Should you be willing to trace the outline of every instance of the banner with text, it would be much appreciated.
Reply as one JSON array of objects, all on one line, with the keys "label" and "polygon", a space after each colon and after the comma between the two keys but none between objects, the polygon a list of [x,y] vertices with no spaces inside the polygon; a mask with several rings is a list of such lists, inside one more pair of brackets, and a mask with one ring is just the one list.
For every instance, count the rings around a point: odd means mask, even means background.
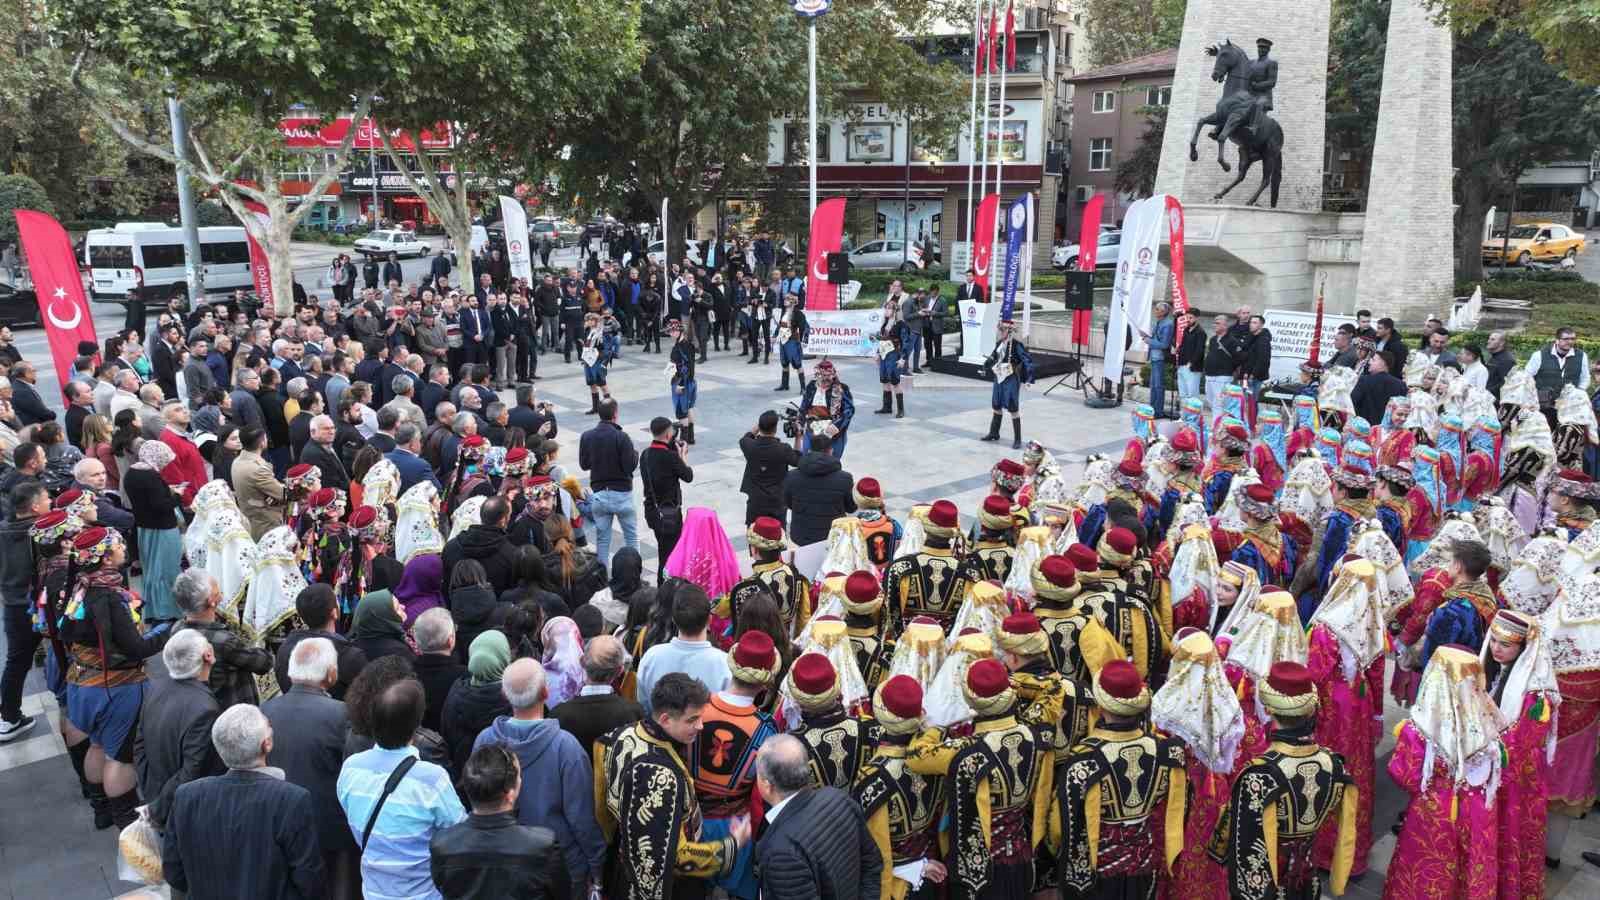
[{"label": "banner with text", "polygon": [[1148,333],[1151,325],[1151,302],[1159,269],[1158,254],[1163,228],[1167,221],[1165,195],[1158,195],[1134,202],[1125,215],[1118,264],[1113,285],[1105,353],[1104,376],[1114,382],[1120,381],[1130,330],[1137,335]]},{"label": "banner with text", "polygon": [[[1296,311],[1265,309],[1262,314],[1265,320],[1265,327],[1272,335],[1269,380],[1278,380],[1297,376],[1300,364],[1309,358],[1316,317],[1315,311]],[[1321,340],[1325,364],[1334,354],[1334,338],[1340,326],[1346,323],[1354,325],[1356,320],[1352,317],[1325,314],[1322,321]]]},{"label": "banner with text", "polygon": [[812,310],[824,311],[837,309],[840,305],[838,287],[828,281],[827,255],[841,250],[846,200],[841,197],[821,201],[813,212],[808,247],[806,290],[806,308],[809,319]]},{"label": "banner with text", "polygon": [[806,311],[809,336],[803,347],[803,353],[812,356],[859,357],[875,357],[882,318],[881,307],[866,310]]},{"label": "banner with text", "polygon": [[1006,225],[1006,261],[1004,267],[1002,303],[1000,317],[1002,321],[1012,320],[1017,290],[1022,278],[1023,245],[1028,242],[1031,192],[1016,200],[1007,212]]},{"label": "banner with text", "polygon": [[523,279],[531,285],[533,281],[533,276],[525,206],[515,197],[501,195],[499,199],[502,216],[508,263],[512,277]]}]

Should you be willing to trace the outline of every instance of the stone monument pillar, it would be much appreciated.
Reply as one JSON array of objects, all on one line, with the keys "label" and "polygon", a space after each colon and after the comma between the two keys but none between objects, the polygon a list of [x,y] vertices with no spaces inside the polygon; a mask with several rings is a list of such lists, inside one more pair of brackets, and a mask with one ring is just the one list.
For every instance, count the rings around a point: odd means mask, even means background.
[{"label": "stone monument pillar", "polygon": [[[1224,155],[1234,171],[1225,173],[1217,164],[1216,143],[1207,136],[1212,126],[1202,127],[1197,146],[1199,161],[1189,160],[1189,142],[1196,121],[1214,112],[1224,86],[1212,80],[1214,60],[1204,49],[1227,39],[1256,58],[1258,37],[1273,41],[1270,57],[1278,61],[1278,79],[1273,94],[1273,113],[1284,133],[1283,170],[1279,209],[1321,212],[1330,0],[1188,0],[1155,191],[1175,195],[1185,206],[1208,203],[1238,175],[1238,146],[1230,143]],[[1221,202],[1243,204],[1260,184],[1262,165],[1257,162],[1244,181]],[[1259,204],[1266,207],[1269,194],[1263,194]]]},{"label": "stone monument pillar", "polygon": [[1368,197],[1357,289],[1358,304],[1404,324],[1419,323],[1429,314],[1447,317],[1454,291],[1454,261],[1452,137],[1452,37],[1447,26],[1437,24],[1421,0],[1394,0],[1391,7],[1379,113],[1369,180]]}]

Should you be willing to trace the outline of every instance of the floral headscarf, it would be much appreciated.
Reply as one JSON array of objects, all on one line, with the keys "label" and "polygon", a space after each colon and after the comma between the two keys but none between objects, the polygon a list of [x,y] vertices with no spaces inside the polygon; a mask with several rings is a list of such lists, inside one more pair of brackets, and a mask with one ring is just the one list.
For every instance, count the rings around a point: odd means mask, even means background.
[{"label": "floral headscarf", "polygon": [[175,453],[168,445],[159,440],[147,440],[142,443],[138,452],[138,460],[134,467],[160,472],[175,460]]},{"label": "floral headscarf", "polygon": [[1410,717],[1412,725],[1426,746],[1422,771],[1422,791],[1427,789],[1437,761],[1446,764],[1457,786],[1468,785],[1484,787],[1491,800],[1496,792],[1501,766],[1501,748],[1499,737],[1503,723],[1498,709],[1486,693],[1482,663],[1476,655],[1459,647],[1448,645],[1436,650],[1424,670]]},{"label": "floral headscarf", "polygon": [[582,664],[583,644],[579,628],[571,617],[562,616],[548,620],[541,631],[543,654],[541,661],[546,673],[546,707],[553,707],[578,694],[586,680]]},{"label": "floral headscarf", "polygon": [[718,598],[725,594],[741,578],[738,557],[713,510],[703,507],[689,507],[686,511],[685,519],[680,538],[666,564],[666,574],[698,584],[710,598]]},{"label": "floral headscarf", "polygon": [[1238,748],[1245,734],[1245,719],[1237,695],[1231,687],[1213,642],[1204,632],[1193,630],[1176,642],[1167,679],[1151,698],[1150,717],[1153,725],[1180,738],[1206,768],[1223,775],[1232,771]]},{"label": "floral headscarf", "polygon": [[259,543],[257,562],[246,593],[241,622],[247,635],[257,638],[263,637],[295,613],[295,599],[308,585],[299,563],[300,542],[289,526],[278,526],[265,534]]},{"label": "floral headscarf", "polygon": [[420,554],[443,552],[444,540],[438,528],[438,491],[430,481],[422,481],[414,485],[401,496],[397,505],[397,521],[395,531],[395,557],[404,564]]}]

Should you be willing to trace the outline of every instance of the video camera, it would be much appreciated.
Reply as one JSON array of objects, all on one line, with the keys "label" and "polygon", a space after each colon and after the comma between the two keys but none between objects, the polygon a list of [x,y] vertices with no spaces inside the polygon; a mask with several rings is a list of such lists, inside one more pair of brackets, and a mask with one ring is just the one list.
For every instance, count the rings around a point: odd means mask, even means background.
[{"label": "video camera", "polygon": [[801,411],[796,403],[790,401],[781,414],[782,429],[785,437],[791,439],[798,437],[801,432]]}]

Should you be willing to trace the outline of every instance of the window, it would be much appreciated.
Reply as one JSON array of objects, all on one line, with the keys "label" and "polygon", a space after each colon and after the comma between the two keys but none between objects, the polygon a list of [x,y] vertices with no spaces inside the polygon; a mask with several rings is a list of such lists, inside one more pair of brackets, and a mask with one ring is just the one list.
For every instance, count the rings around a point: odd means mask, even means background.
[{"label": "window", "polygon": [[1153,107],[1165,107],[1170,105],[1171,99],[1171,85],[1154,86],[1147,89],[1146,105]]},{"label": "window", "polygon": [[1094,138],[1090,140],[1089,161],[1089,171],[1108,171],[1111,167],[1113,147],[1113,142],[1111,138]]},{"label": "window", "polygon": [[201,255],[203,263],[208,265],[223,264],[248,264],[249,260],[248,242],[243,242],[229,243],[201,243]]},{"label": "window", "polygon": [[93,268],[124,269],[133,267],[132,247],[125,245],[112,245],[96,244],[90,246],[89,251],[90,263]]},{"label": "window", "polygon": [[1093,93],[1093,106],[1092,111],[1095,113],[1106,113],[1115,111],[1115,102],[1116,96],[1114,91],[1098,91]]},{"label": "window", "polygon": [[167,268],[183,268],[185,264],[185,256],[183,244],[147,244],[142,246],[143,268],[147,270]]},{"label": "window", "polygon": [[[796,124],[784,124],[785,162],[789,164],[804,164],[808,158],[808,149],[805,142],[804,126]],[[819,124],[816,131],[817,137],[817,162],[828,162],[830,146],[830,126],[826,124]]]}]

